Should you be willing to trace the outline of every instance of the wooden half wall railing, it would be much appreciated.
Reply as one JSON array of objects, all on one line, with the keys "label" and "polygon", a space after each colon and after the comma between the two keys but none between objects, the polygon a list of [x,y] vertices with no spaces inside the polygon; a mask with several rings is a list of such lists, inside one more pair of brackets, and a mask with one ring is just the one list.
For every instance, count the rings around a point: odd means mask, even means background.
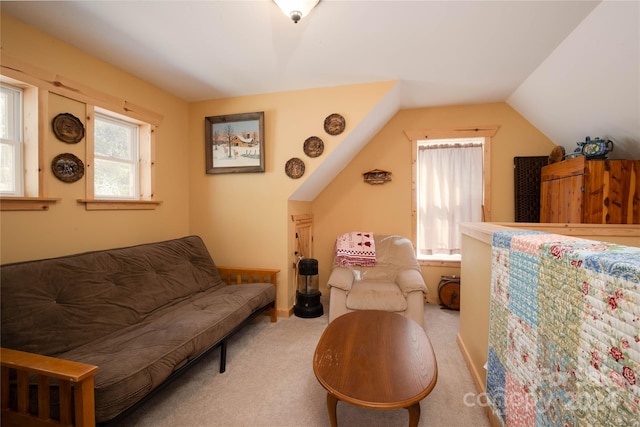
[{"label": "wooden half wall railing", "polygon": [[[57,426],[94,427],[95,421],[94,376],[98,370],[96,366],[45,356],[0,347],[1,377],[1,423],[3,427],[26,426],[32,427]],[[60,413],[59,420],[51,419],[51,392],[52,379],[58,384],[59,394]],[[30,377],[37,376],[37,397],[38,403],[37,414],[30,414]],[[10,391],[12,378],[15,378],[17,407],[11,408]],[[14,370],[15,376],[11,375]]]}]

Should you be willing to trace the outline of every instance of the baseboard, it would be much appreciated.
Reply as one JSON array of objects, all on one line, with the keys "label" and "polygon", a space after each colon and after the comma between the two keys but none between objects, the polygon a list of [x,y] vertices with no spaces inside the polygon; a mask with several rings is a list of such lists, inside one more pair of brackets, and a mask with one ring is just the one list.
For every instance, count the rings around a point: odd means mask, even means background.
[{"label": "baseboard", "polygon": [[293,314],[293,306],[288,309],[281,309],[277,310],[277,316],[280,317],[287,318],[292,316]]},{"label": "baseboard", "polygon": [[[470,372],[478,393],[484,396],[485,390],[482,379],[483,378],[472,363],[470,355],[459,333],[457,335],[456,341],[460,350],[466,365]],[[503,423],[496,416],[486,403],[483,407],[486,414],[492,427],[503,427]]]},{"label": "baseboard", "polygon": [[456,341],[460,350],[464,360],[470,372],[475,384],[476,388],[479,393],[485,393],[485,388],[482,379],[485,376],[481,376],[471,361],[471,357],[459,333],[457,333]]}]

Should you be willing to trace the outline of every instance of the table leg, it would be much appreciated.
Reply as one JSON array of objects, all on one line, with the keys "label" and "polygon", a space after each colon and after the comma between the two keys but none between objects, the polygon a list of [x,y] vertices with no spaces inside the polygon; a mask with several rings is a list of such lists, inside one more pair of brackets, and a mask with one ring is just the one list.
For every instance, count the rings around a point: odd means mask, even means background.
[{"label": "table leg", "polygon": [[337,427],[337,413],[336,411],[338,399],[330,393],[327,393],[327,406],[330,420],[331,424],[331,427]]},{"label": "table leg", "polygon": [[417,427],[419,422],[420,415],[420,411],[421,411],[419,402],[407,408],[409,412],[409,427]]}]

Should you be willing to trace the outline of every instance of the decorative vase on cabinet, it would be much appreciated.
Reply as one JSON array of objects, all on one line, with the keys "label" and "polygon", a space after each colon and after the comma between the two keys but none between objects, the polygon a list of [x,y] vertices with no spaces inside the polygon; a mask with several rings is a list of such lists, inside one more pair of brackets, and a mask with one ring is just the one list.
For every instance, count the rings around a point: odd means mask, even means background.
[{"label": "decorative vase on cabinet", "polygon": [[640,160],[587,160],[583,155],[575,158],[544,166],[541,172],[541,199],[540,222],[557,223],[624,224],[640,224]]}]

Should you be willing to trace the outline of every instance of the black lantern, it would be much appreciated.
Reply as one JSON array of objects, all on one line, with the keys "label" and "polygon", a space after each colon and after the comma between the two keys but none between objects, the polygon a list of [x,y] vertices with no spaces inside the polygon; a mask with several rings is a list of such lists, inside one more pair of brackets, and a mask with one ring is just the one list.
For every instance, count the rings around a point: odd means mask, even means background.
[{"label": "black lantern", "polygon": [[297,280],[296,301],[294,307],[294,313],[297,317],[308,318],[315,318],[323,315],[323,307],[320,301],[321,292],[319,291],[318,274],[318,260],[309,258],[301,258],[298,262],[298,273]]}]

